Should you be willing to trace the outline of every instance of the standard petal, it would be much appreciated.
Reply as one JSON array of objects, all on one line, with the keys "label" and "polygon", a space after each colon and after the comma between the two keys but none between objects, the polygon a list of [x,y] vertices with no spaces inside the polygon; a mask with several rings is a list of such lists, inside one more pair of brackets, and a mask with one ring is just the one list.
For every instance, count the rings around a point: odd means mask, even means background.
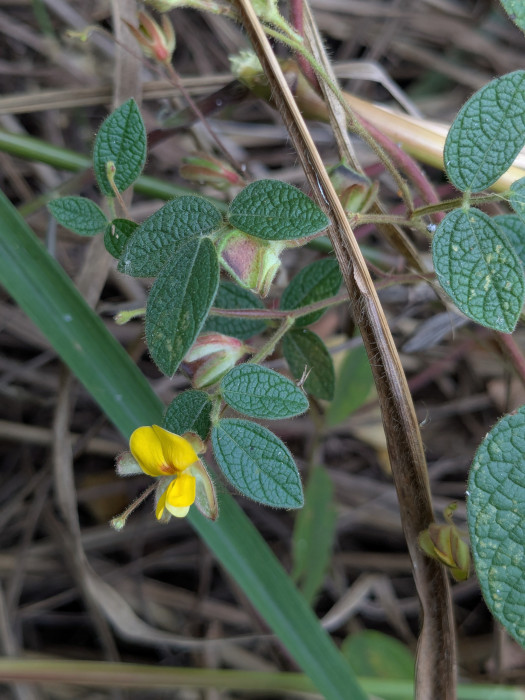
[{"label": "standard petal", "polygon": [[165,475],[167,465],[165,459],[162,445],[153,427],[148,426],[144,426],[135,430],[131,436],[130,441],[130,450],[144,472],[149,475],[156,477]]},{"label": "standard petal", "polygon": [[154,425],[152,429],[162,447],[164,458],[164,463],[172,467],[177,471],[181,472],[198,460],[198,456],[189,442],[183,438],[158,426]]},{"label": "standard petal", "polygon": [[174,480],[170,484],[166,492],[166,501],[165,506],[168,511],[177,517],[183,517],[180,512],[181,509],[188,508],[194,503],[196,494],[196,481],[195,477],[189,474],[181,474]]}]

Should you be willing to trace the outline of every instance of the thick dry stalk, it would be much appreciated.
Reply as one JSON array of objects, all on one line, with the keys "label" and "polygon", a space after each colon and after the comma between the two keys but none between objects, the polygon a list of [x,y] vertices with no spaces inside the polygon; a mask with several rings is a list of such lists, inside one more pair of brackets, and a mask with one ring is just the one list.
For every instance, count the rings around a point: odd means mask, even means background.
[{"label": "thick dry stalk", "polygon": [[394,481],[398,495],[403,527],[413,565],[414,576],[422,607],[423,621],[419,643],[416,676],[416,697],[422,700],[453,700],[455,696],[455,648],[453,618],[447,575],[441,566],[424,555],[417,545],[418,534],[434,520],[425,457],[418,425],[406,380],[386,319],[383,313],[372,281],[350,226],[319,155],[258,19],[249,0],[236,0],[242,22],[262,65],[272,91],[272,97],[284,121],[318,203],[331,219],[330,237],[346,283],[355,320],[360,329],[373,371],[379,397]]}]

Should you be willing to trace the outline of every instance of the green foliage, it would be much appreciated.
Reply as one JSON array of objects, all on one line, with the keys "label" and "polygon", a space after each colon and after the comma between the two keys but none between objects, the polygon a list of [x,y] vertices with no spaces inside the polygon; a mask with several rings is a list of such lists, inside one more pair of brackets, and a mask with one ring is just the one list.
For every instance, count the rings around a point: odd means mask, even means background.
[{"label": "green foliage", "polygon": [[322,585],[325,576],[331,559],[337,514],[334,502],[333,484],[326,470],[320,465],[311,470],[305,490],[305,507],[297,514],[293,536],[293,564],[292,577],[296,582],[307,601],[311,604]]},{"label": "green foliage", "polygon": [[138,226],[135,222],[125,219],[118,218],[113,220],[105,227],[104,238],[104,244],[107,251],[116,259],[120,258],[127,242]]},{"label": "green foliage", "polygon": [[146,130],[136,102],[131,98],[108,116],[101,126],[97,134],[94,147],[93,157],[95,177],[102,193],[109,197],[113,197],[114,193],[107,176],[107,168],[109,162],[115,165],[114,183],[119,192],[123,192],[139,177],[145,164],[147,141]]},{"label": "green foliage", "polygon": [[193,432],[200,436],[202,440],[206,440],[208,436],[211,426],[210,416],[212,405],[209,395],[205,391],[193,390],[187,390],[175,397],[167,408],[164,418],[163,427],[168,430],[178,435],[182,435],[187,432]]},{"label": "green foliage", "polygon": [[520,219],[525,223],[525,178],[522,178],[514,182],[513,182],[510,189],[509,200],[512,207]]},{"label": "green foliage", "polygon": [[150,292],[146,314],[146,338],[152,357],[160,370],[169,376],[174,374],[183,358],[195,340],[203,325],[216,294],[219,280],[219,269],[216,251],[211,241],[207,238],[192,238],[178,247],[167,264],[162,269]]},{"label": "green foliage", "polygon": [[[264,331],[268,324],[263,320],[214,316],[210,316],[206,322],[203,330],[217,332],[243,340],[247,339]],[[232,282],[225,281],[220,283],[218,291],[214,301],[214,306],[223,309],[264,309],[264,304],[256,295]]]},{"label": "green foliage", "polygon": [[[282,295],[279,307],[284,310],[293,310],[317,302],[335,295],[339,291],[342,281],[342,277],[337,260],[326,258],[314,262],[304,268],[295,276]],[[322,309],[298,318],[296,322],[296,327],[310,325],[319,319],[326,310]]]},{"label": "green foliage", "polygon": [[525,222],[520,216],[509,214],[492,217],[492,221],[497,224],[498,228],[506,235],[522,263],[525,264]]},{"label": "green foliage", "polygon": [[319,336],[307,329],[296,329],[286,334],[282,341],[283,352],[291,372],[297,379],[301,379],[305,372],[310,372],[303,386],[306,391],[317,398],[328,400],[333,400],[335,384],[335,373],[332,359],[325,345]]},{"label": "green foliage", "polygon": [[490,186],[508,169],[525,143],[525,71],[519,70],[491,81],[472,96],[459,112],[448,133],[444,150],[444,162],[447,173],[452,183],[462,191],[478,192]]},{"label": "green foliage", "polygon": [[432,247],[434,266],[441,285],[461,311],[480,324],[507,333],[512,332],[518,320],[523,304],[525,293],[525,284],[521,262],[509,241],[494,222],[485,213],[476,209],[451,211],[441,223],[435,233]]},{"label": "green foliage", "polygon": [[512,21],[525,33],[525,5],[522,0],[499,0]]},{"label": "green foliage", "polygon": [[334,427],[343,421],[366,401],[374,384],[373,375],[365,348],[362,345],[351,350],[346,353],[338,373],[334,397],[327,411],[326,422],[328,426]]},{"label": "green foliage", "polygon": [[139,226],[129,240],[123,252],[118,268],[123,273],[138,277],[156,276],[181,244],[189,239],[206,235],[218,228],[222,220],[222,216],[218,210],[204,198],[190,195],[177,198],[168,202]]},{"label": "green foliage", "polygon": [[301,480],[292,456],[282,441],[269,430],[253,422],[240,419],[222,419],[212,428],[212,441],[215,458],[229,482],[245,496],[263,504],[279,508],[300,508],[303,504],[303,496]]},{"label": "green foliage", "polygon": [[240,192],[231,204],[228,213],[228,218],[233,227],[256,237],[268,240],[281,241],[301,238],[320,232],[329,225],[329,220],[317,205],[301,191],[291,185],[275,180],[259,180],[249,185]]},{"label": "green foliage", "polygon": [[107,218],[100,208],[92,201],[86,198],[74,196],[69,196],[53,200],[47,204],[49,210],[54,217],[61,225],[82,236],[94,236],[105,229],[107,222]]},{"label": "green foliage", "polygon": [[221,393],[224,400],[238,412],[251,417],[266,419],[283,419],[302,414],[308,410],[308,400],[302,391],[291,381],[273,370],[253,364],[245,364],[232,368],[221,381]]},{"label": "green foliage", "polygon": [[[341,648],[343,654],[352,668],[361,675],[373,678],[414,680],[414,657],[408,648],[396,639],[375,630],[364,630],[348,636],[344,641]],[[412,700],[414,694],[410,693],[400,698],[400,700]]]},{"label": "green foliage", "polygon": [[514,414],[506,416],[496,424],[482,442],[475,456],[469,476],[468,485],[467,517],[474,563],[486,603],[495,617],[521,645],[525,647],[525,560],[523,556],[523,544],[525,540],[525,405]]}]

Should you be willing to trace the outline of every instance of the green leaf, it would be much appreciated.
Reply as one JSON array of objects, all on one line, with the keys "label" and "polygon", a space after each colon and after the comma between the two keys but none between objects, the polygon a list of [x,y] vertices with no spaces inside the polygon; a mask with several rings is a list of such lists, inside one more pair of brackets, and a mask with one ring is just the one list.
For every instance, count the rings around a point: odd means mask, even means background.
[{"label": "green leaf", "polygon": [[[342,281],[342,277],[339,266],[336,260],[329,258],[310,263],[298,273],[284,291],[280,303],[280,309],[287,310],[294,310],[333,296],[338,292]],[[296,327],[310,325],[319,319],[326,310],[322,309],[296,319]]]},{"label": "green leaf", "polygon": [[238,412],[252,417],[266,419],[283,419],[302,414],[308,410],[308,400],[302,391],[291,381],[273,370],[253,364],[245,364],[232,368],[221,381],[221,393],[224,400]]},{"label": "green leaf", "polygon": [[341,364],[336,381],[334,397],[327,411],[326,422],[328,426],[334,427],[343,421],[366,401],[374,384],[373,376],[365,348],[361,345],[347,352]]},{"label": "green leaf", "polygon": [[112,220],[106,227],[104,234],[104,244],[107,251],[116,259],[120,258],[127,242],[138,226],[135,222],[125,219],[118,218]]},{"label": "green leaf", "polygon": [[49,210],[54,217],[61,225],[78,234],[84,236],[93,236],[104,230],[107,224],[107,218],[100,208],[92,201],[86,198],[73,196],[69,196],[50,201],[47,206]]},{"label": "green leaf", "polygon": [[[205,324],[203,331],[212,331],[245,340],[264,331],[268,324],[263,320],[256,319],[232,318],[210,315]],[[218,291],[213,304],[216,308],[227,309],[265,309],[264,305],[260,298],[232,282],[220,282]]]},{"label": "green leaf", "polygon": [[118,266],[119,271],[132,276],[147,277],[156,276],[181,243],[191,238],[207,235],[220,225],[222,218],[221,214],[210,202],[199,196],[182,196],[168,202],[138,227],[127,243]]},{"label": "green leaf", "polygon": [[115,166],[114,182],[119,192],[126,190],[140,175],[144,166],[146,158],[147,137],[144,124],[136,102],[131,98],[105,119],[97,134],[94,147],[93,158],[95,176],[100,189],[105,196],[113,197],[114,193],[107,177],[107,163],[112,162]]},{"label": "green leaf", "polygon": [[206,440],[211,427],[210,416],[212,404],[209,396],[206,392],[197,390],[187,390],[174,398],[167,409],[164,418],[163,427],[168,430],[178,435],[182,435],[187,432],[193,432],[200,436],[202,440]]},{"label": "green leaf", "polygon": [[303,504],[303,496],[301,480],[292,456],[283,442],[268,429],[253,422],[240,419],[223,419],[212,429],[212,441],[215,458],[228,481],[244,495],[262,504],[280,508],[300,508]]},{"label": "green leaf", "polygon": [[525,33],[525,5],[522,0],[500,0],[502,5],[512,21]]},{"label": "green leaf", "polygon": [[[163,407],[148,382],[123,348],[110,334],[101,320],[82,298],[78,291],[59,265],[49,254],[5,196],[0,191],[0,280],[10,294],[53,345],[63,359],[126,438],[140,425],[161,424]],[[309,676],[319,692],[328,700],[345,700],[350,694],[354,700],[366,700],[367,696],[330,638],[291,581],[268,545],[235,501],[226,493],[220,493],[220,518],[215,522],[210,522],[195,509],[190,510],[188,519],[229,575],[235,579],[251,602],[299,665]]]},{"label": "green leaf", "polygon": [[525,264],[525,220],[519,216],[510,214],[494,216],[492,219],[507,237],[522,263]]},{"label": "green leaf", "polygon": [[520,219],[525,223],[525,177],[512,183],[510,188],[509,201],[512,207]]},{"label": "green leaf", "polygon": [[329,401],[333,399],[335,384],[335,376],[332,358],[321,338],[311,331],[306,329],[292,330],[285,335],[282,342],[283,352],[292,373],[297,379],[301,379],[305,372],[310,372],[303,386],[306,391],[312,395]]},{"label": "green leaf", "polygon": [[293,568],[291,576],[298,584],[307,601],[311,604],[322,585],[330,563],[335,533],[337,514],[333,497],[333,484],[326,470],[320,466],[316,466],[310,472],[305,491],[305,507],[297,513],[293,536]]},{"label": "green leaf", "polygon": [[[341,649],[352,668],[361,675],[372,678],[395,679],[403,679],[412,680],[414,676],[414,668],[415,664],[413,655],[407,647],[395,638],[374,630],[362,630],[347,637],[343,642]],[[410,692],[404,696],[400,696],[400,700],[412,700],[414,694]]]},{"label": "green leaf", "polygon": [[230,205],[228,218],[232,226],[256,237],[268,240],[287,240],[305,237],[323,230],[329,225],[329,219],[313,201],[297,188],[276,180],[260,180],[249,185],[240,192]]},{"label": "green leaf", "polygon": [[474,208],[467,211],[457,210],[448,213],[435,232],[432,247],[434,265],[440,284],[461,311],[476,322],[499,331],[511,333],[517,323],[523,304],[525,292],[525,282],[521,263],[511,244],[495,223],[485,213]]},{"label": "green leaf", "polygon": [[488,187],[507,171],[512,164],[525,142],[525,71],[518,70],[491,81],[472,96],[460,110],[447,135],[444,151],[444,161],[447,174],[454,185],[462,191],[478,192]]},{"label": "green leaf", "polygon": [[474,563],[484,598],[494,616],[521,645],[525,647],[525,560],[523,553],[525,538],[525,405],[514,414],[505,416],[492,428],[479,447],[473,462],[468,481],[467,517]]},{"label": "green leaf", "polygon": [[180,246],[170,260],[163,268],[151,290],[147,305],[145,330],[148,347],[155,362],[161,371],[170,377],[174,374],[183,358],[195,340],[203,325],[217,290],[219,279],[219,268],[216,252],[212,242],[207,238],[193,238]]}]

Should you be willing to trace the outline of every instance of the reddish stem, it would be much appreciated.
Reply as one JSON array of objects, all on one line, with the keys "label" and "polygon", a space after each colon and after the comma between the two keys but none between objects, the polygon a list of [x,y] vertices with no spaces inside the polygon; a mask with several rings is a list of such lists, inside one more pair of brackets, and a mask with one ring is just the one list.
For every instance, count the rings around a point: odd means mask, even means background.
[{"label": "reddish stem", "polygon": [[[290,0],[290,21],[295,31],[302,37],[304,37],[303,4],[303,0]],[[310,64],[303,55],[297,54],[297,61],[301,71],[313,87],[317,90],[319,86],[315,72]]]},{"label": "reddish stem", "polygon": [[496,339],[500,348],[510,361],[515,371],[523,385],[525,386],[525,359],[521,351],[517,345],[512,335],[510,335],[503,333],[497,333]]}]

